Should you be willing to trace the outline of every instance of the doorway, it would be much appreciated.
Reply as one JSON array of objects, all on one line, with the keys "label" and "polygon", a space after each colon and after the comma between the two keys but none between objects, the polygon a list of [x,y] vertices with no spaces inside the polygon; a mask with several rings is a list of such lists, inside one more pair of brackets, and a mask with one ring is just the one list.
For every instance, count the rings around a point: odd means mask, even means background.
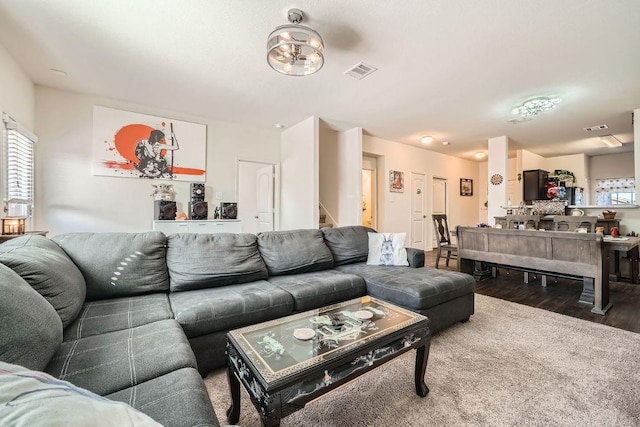
[{"label": "doorway", "polygon": [[238,193],[238,218],[242,224],[242,232],[256,234],[263,231],[271,231],[277,228],[277,184],[277,164],[239,160],[238,165],[237,189]]},{"label": "doorway", "polygon": [[423,250],[426,249],[427,234],[426,221],[427,218],[425,206],[425,180],[426,182],[425,174],[421,173],[411,172],[411,247]]},{"label": "doorway", "polygon": [[[434,177],[432,185],[432,214],[447,214],[447,179]],[[432,248],[436,248],[437,244],[436,240],[437,236],[434,235],[432,239]]]},{"label": "doorway", "polygon": [[377,225],[376,213],[377,201],[377,182],[376,177],[377,161],[375,157],[363,156],[362,183],[362,225],[371,228],[376,229]]}]

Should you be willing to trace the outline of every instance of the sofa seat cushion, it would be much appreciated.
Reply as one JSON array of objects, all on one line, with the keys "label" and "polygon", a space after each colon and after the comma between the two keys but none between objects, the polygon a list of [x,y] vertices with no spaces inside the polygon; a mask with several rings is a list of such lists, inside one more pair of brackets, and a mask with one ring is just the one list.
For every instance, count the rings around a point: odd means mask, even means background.
[{"label": "sofa seat cushion", "polygon": [[176,319],[180,324],[189,338],[195,337],[219,331],[224,331],[284,316],[293,313],[293,298],[289,293],[266,281],[257,281],[249,283],[239,284],[222,287],[174,293],[169,294],[170,303]]},{"label": "sofa seat cushion", "polygon": [[169,291],[169,278],[166,263],[166,236],[156,231],[140,233],[72,233],[58,235],[51,238],[65,251],[80,270],[86,281],[86,300],[89,301],[165,291]]},{"label": "sofa seat cushion", "polygon": [[149,416],[165,426],[187,426],[218,427],[219,424],[203,381],[197,370],[190,368],[183,368],[117,392],[105,396],[109,399],[126,403],[141,412]]},{"label": "sofa seat cushion", "polygon": [[167,240],[167,264],[170,276],[170,287],[172,292],[222,286],[233,284],[250,282],[267,278],[267,269],[258,251],[257,238],[254,234],[234,234],[230,233],[210,234],[187,234],[171,234]]},{"label": "sofa seat cushion", "polygon": [[364,281],[361,277],[351,274],[342,273],[335,270],[324,270],[326,271],[280,276],[276,276],[269,278],[269,282],[283,289],[288,292],[293,296],[294,304],[294,310],[298,312],[312,309],[355,298],[366,295],[366,286]]},{"label": "sofa seat cushion", "polygon": [[270,276],[311,272],[329,269],[333,267],[333,257],[325,242],[321,231],[317,229],[273,231],[258,233],[258,245],[260,253],[267,267]]},{"label": "sofa seat cushion", "polygon": [[43,236],[35,235],[25,235],[8,241],[0,246],[0,262],[11,268],[24,279],[54,307],[61,319],[64,327],[71,323],[79,313],[85,300],[86,286],[84,278],[81,272],[63,250],[53,241]]},{"label": "sofa seat cushion", "polygon": [[20,365],[36,370],[43,370],[62,342],[62,321],[52,306],[24,280],[10,268],[0,264],[0,360],[9,363]]},{"label": "sofa seat cushion", "polygon": [[335,267],[339,271],[359,275],[365,280],[368,294],[374,297],[379,298],[415,311],[423,310],[440,304],[461,296],[474,292],[475,279],[470,275],[458,272],[436,269],[428,267],[417,268],[386,266],[374,266],[361,263]]},{"label": "sofa seat cushion", "polygon": [[69,341],[109,332],[127,329],[162,320],[173,318],[167,294],[159,293],[146,295],[118,298],[89,302],[85,303],[78,318],[64,330],[63,341]]},{"label": "sofa seat cushion", "polygon": [[332,254],[334,259],[335,266],[367,261],[369,250],[369,238],[368,233],[375,233],[374,229],[363,226],[345,226],[333,228],[322,228],[324,239]]},{"label": "sofa seat cushion", "polygon": [[40,371],[30,370],[24,367],[0,362],[0,426],[81,426],[104,427],[117,426],[140,427],[162,427],[158,423],[148,416],[121,402],[107,399],[66,381],[59,380]]},{"label": "sofa seat cushion", "polygon": [[50,374],[101,395],[113,393],[184,367],[196,367],[195,357],[179,324],[174,320],[163,320],[134,328],[97,335],[72,341],[63,342],[58,351],[44,371]]}]

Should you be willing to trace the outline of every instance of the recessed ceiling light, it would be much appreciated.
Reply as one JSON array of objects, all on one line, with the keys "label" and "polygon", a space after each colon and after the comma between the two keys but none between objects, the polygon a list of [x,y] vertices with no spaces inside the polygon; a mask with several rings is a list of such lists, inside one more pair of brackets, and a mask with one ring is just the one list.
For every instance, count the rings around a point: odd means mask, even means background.
[{"label": "recessed ceiling light", "polygon": [[602,125],[597,125],[589,127],[583,128],[586,131],[594,131],[608,129],[608,125],[604,124],[600,124]]},{"label": "recessed ceiling light", "polygon": [[432,142],[433,141],[433,137],[431,136],[424,136],[419,140],[424,144],[428,144]]},{"label": "recessed ceiling light", "polygon": [[445,145],[450,145],[450,142],[448,141],[443,141],[442,144]]},{"label": "recessed ceiling light", "polygon": [[278,129],[283,129],[285,126],[282,124],[278,124],[280,123],[276,124],[275,123],[275,127]]},{"label": "recessed ceiling light", "polygon": [[475,158],[480,159],[484,158],[486,155],[486,153],[482,152],[476,152],[474,155]]}]

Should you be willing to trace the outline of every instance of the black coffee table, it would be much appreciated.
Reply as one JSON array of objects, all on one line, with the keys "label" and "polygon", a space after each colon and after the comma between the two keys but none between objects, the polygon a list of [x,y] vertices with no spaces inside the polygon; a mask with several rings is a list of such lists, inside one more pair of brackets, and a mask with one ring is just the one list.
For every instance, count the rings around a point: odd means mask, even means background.
[{"label": "black coffee table", "polygon": [[[281,418],[301,409],[308,403],[332,390],[413,349],[417,349],[415,365],[415,387],[417,395],[424,397],[430,392],[424,381],[430,346],[429,320],[423,316],[368,296],[315,310],[305,312],[231,331],[227,336],[227,354],[228,378],[232,402],[226,414],[231,425],[238,422],[240,411],[240,382],[244,385],[265,426],[279,426]],[[307,341],[294,338],[294,331],[301,328],[311,329],[316,333],[313,338]]]}]

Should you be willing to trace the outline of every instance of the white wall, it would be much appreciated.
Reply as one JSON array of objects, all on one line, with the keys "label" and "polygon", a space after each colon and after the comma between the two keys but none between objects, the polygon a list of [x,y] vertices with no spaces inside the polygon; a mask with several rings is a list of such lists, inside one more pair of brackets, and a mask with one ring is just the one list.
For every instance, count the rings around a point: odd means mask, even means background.
[{"label": "white wall", "polygon": [[[431,180],[435,177],[446,178],[448,182],[448,208],[449,224],[452,229],[457,225],[474,226],[478,223],[478,163],[371,136],[364,134],[363,139],[363,151],[368,154],[379,156],[377,165],[378,169],[378,208],[379,216],[377,224],[377,231],[384,232],[411,232],[411,198],[409,180],[412,172],[424,173],[427,178],[426,188],[427,212],[428,217],[426,226],[429,234],[427,241],[431,241],[433,229],[430,218],[431,206]],[[390,193],[388,178],[389,170],[396,170],[405,172],[405,191],[401,193]],[[460,178],[472,179],[474,183],[474,193],[472,197],[460,196],[459,190]]]},{"label": "white wall", "polygon": [[283,230],[292,229],[318,228],[319,220],[319,119],[312,116],[282,132],[281,143],[281,208],[280,225]]},{"label": "white wall", "polygon": [[328,221],[336,226],[357,225],[361,224],[362,214],[362,178],[361,174],[362,166],[362,128],[354,128],[347,131],[336,131],[322,126],[320,130],[319,169],[319,199],[328,216]]},{"label": "white wall", "polygon": [[0,111],[8,114],[26,128],[32,131],[34,130],[35,116],[35,89],[34,85],[30,79],[21,69],[1,44],[0,46]]},{"label": "white wall", "polygon": [[498,184],[489,183],[488,188],[488,223],[493,226],[495,223],[494,217],[504,215],[505,211],[502,207],[508,204],[508,137],[502,136],[488,139],[488,176],[501,175],[503,179]]},{"label": "white wall", "polygon": [[[170,111],[87,95],[36,86],[36,133],[40,139],[36,149],[36,203],[35,228],[47,230],[53,235],[66,232],[87,231],[99,232],[106,231],[135,232],[151,230],[153,217],[153,198],[149,196],[155,180],[95,176],[91,174],[92,150],[92,114],[94,105],[168,117],[207,125],[207,152],[205,192],[209,207],[209,217],[213,218],[214,207],[219,201],[214,200],[215,191],[223,192],[223,201],[236,201],[236,158],[278,162],[280,150],[280,132],[249,127]],[[189,181],[174,181],[174,186],[177,192],[178,209],[186,212],[189,199]]]}]

